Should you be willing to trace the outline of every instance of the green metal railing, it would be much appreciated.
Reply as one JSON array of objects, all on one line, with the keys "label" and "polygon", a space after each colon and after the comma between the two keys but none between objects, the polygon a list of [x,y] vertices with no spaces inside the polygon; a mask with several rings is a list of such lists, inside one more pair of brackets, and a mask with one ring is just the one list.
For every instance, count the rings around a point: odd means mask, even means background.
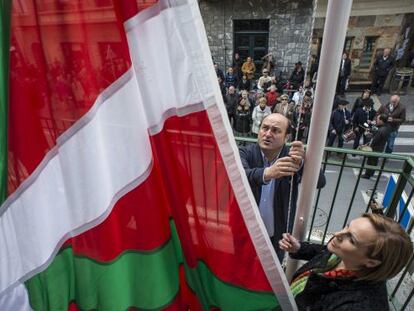
[{"label": "green metal railing", "polygon": [[[329,185],[317,191],[315,202],[311,212],[307,230],[307,240],[318,243],[326,243],[334,232],[344,227],[350,219],[351,214],[360,214],[366,212],[383,212],[387,216],[393,218],[404,226],[408,234],[412,235],[414,224],[414,211],[409,208],[414,192],[414,178],[412,174],[414,170],[414,157],[382,153],[360,151],[349,149],[326,147],[321,167],[326,176],[329,175]],[[414,295],[414,283],[411,279],[411,273],[414,277],[414,254],[406,267],[398,276],[391,280],[387,284],[391,306],[395,311],[414,310],[414,300],[410,301]],[[381,208],[380,194],[385,191],[388,184],[384,174],[391,174],[397,177],[391,197],[385,209]],[[340,190],[344,182],[344,175],[349,173],[351,171],[353,185],[346,185],[350,197],[348,201],[343,198],[338,200],[338,196],[345,197]],[[370,169],[376,172],[370,182],[360,183],[365,169]],[[236,143],[241,144],[256,143],[256,138],[236,137]],[[374,166],[366,164],[369,157],[378,158],[378,164]],[[364,191],[368,198],[365,202],[357,193]],[[322,225],[317,225],[316,220],[321,217],[326,219]],[[372,188],[365,192],[367,185]],[[329,168],[333,176],[327,174]],[[402,197],[406,198],[402,205],[401,201]],[[333,183],[330,179],[336,179]],[[360,207],[355,208],[356,204]],[[330,204],[326,204],[330,200]]]}]

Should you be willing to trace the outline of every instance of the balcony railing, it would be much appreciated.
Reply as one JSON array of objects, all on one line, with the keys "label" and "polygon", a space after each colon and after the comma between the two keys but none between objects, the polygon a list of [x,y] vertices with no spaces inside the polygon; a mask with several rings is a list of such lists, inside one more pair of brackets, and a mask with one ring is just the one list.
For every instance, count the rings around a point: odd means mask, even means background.
[{"label": "balcony railing", "polygon": [[[414,166],[414,157],[391,154],[359,151],[350,149],[342,149],[326,147],[321,167],[327,179],[327,184],[324,188],[317,191],[317,195],[309,216],[306,240],[316,243],[326,243],[335,231],[342,229],[350,219],[354,218],[365,212],[383,213],[399,222],[410,236],[414,237],[413,229],[414,225],[414,210],[411,203],[414,190],[414,178],[412,174]],[[406,267],[398,276],[388,281],[387,285],[391,308],[397,311],[414,310],[414,302],[412,298],[414,294],[414,254]],[[255,138],[236,137],[237,144],[247,144],[256,142]],[[375,171],[375,175],[369,181],[362,179],[365,169],[371,169]],[[378,158],[377,166],[368,165],[367,161],[369,157]]]}]

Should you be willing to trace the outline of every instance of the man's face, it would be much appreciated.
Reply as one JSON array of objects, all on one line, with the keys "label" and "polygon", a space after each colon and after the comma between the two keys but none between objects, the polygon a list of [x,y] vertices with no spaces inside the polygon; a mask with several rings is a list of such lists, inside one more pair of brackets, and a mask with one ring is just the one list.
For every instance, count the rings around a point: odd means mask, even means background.
[{"label": "man's face", "polygon": [[252,61],[251,57],[248,57],[247,59],[247,63],[248,61],[249,63]]},{"label": "man's face", "polygon": [[387,57],[390,53],[390,49],[384,49],[383,55],[385,56],[383,57]]},{"label": "man's face", "polygon": [[236,89],[232,86],[230,86],[229,89],[229,94],[234,94],[235,90]]},{"label": "man's face", "polygon": [[394,107],[397,106],[400,100],[399,96],[397,95],[393,95],[392,97],[391,95],[390,102]]},{"label": "man's face", "polygon": [[285,142],[287,133],[288,121],[284,116],[280,114],[274,113],[265,118],[262,123],[259,131],[258,138],[258,143],[260,147],[263,151],[277,152],[281,149]]},{"label": "man's face", "polygon": [[376,124],[377,126],[381,126],[385,124],[384,123],[380,118],[380,116],[377,116],[376,119]]},{"label": "man's face", "polygon": [[268,71],[266,70],[263,71],[263,76],[266,77],[268,76]]},{"label": "man's face", "polygon": [[229,74],[233,74],[233,69],[234,68],[230,67],[228,69]]}]

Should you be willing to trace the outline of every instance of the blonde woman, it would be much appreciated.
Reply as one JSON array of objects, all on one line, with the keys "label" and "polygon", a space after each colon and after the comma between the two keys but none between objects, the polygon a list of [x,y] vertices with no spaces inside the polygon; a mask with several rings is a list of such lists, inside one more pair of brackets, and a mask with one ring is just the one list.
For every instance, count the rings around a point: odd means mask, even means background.
[{"label": "blonde woman", "polygon": [[271,111],[269,106],[267,106],[267,101],[265,97],[261,97],[259,100],[259,104],[253,109],[252,118],[252,128],[251,130],[253,134],[253,136],[257,137],[262,121],[266,116],[271,114]]},{"label": "blonde woman", "polygon": [[413,251],[412,242],[407,234],[398,223],[387,217],[375,214],[363,214],[362,216],[352,221],[343,230],[336,233],[326,246],[300,242],[289,234],[283,234],[283,239],[279,241],[279,247],[283,250],[288,252],[293,259],[309,260],[293,276],[291,288],[299,310],[338,311],[389,311],[386,285],[386,281],[399,273],[407,264]]}]

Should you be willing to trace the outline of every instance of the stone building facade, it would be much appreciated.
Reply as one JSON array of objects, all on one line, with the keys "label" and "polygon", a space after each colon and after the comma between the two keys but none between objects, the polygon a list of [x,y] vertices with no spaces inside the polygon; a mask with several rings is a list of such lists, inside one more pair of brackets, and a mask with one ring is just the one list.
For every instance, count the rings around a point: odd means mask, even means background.
[{"label": "stone building facade", "polygon": [[[350,78],[350,85],[361,86],[369,86],[371,78],[372,66],[377,55],[380,55],[385,48],[390,48],[394,57],[398,60],[396,63],[397,67],[404,67],[409,66],[410,61],[414,53],[414,1],[398,0],[354,0],[348,25],[344,50],[348,52],[352,62],[352,72]],[[318,55],[320,50],[327,5],[327,0],[318,0],[318,4],[313,35],[312,46],[312,54]],[[386,84],[388,84],[393,76],[391,73]]]},{"label": "stone building facade", "polygon": [[223,0],[219,1],[215,0],[200,0],[199,4],[206,30],[211,51],[213,58],[219,65],[223,69],[231,65],[234,52],[237,52],[237,42],[235,42],[235,25],[238,21],[257,20],[268,20],[268,42],[267,51],[272,53],[278,68],[286,74],[291,72],[296,62],[301,61],[304,65],[307,61],[309,46],[309,36],[311,32],[311,25],[313,9],[313,0]]}]

